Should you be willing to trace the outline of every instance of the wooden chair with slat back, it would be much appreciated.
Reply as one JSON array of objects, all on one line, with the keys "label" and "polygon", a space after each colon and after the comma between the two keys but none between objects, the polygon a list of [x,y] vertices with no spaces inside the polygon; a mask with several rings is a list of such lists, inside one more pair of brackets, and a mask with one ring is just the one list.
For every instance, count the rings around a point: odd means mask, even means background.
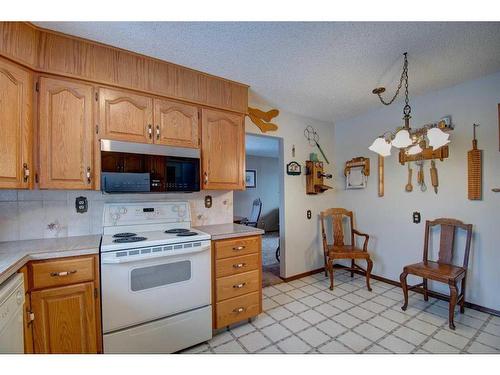
[{"label": "wooden chair with slat back", "polygon": [[[417,289],[423,290],[424,300],[428,302],[428,288],[427,281],[428,279],[449,284],[450,289],[449,310],[449,328],[455,330],[454,317],[455,304],[460,303],[460,313],[464,312],[466,280],[472,234],[472,224],[465,224],[459,220],[447,218],[440,218],[432,221],[426,221],[424,250],[422,262],[405,266],[400,277],[401,284],[404,296],[404,303],[402,310],[406,310],[408,303],[408,290]],[[452,263],[455,241],[455,235],[458,229],[466,231],[464,257],[462,266],[457,266]],[[440,236],[438,260],[434,261],[428,260],[429,243],[431,229],[436,226],[440,226]],[[423,278],[423,282],[409,287],[406,281],[408,274],[414,275]],[[460,295],[458,295],[457,284],[461,279],[461,288]]]},{"label": "wooden chair with slat back", "polygon": [[[364,272],[366,276],[366,281],[367,289],[371,292],[370,281],[370,277],[373,264],[367,249],[369,239],[369,235],[360,232],[355,229],[353,225],[353,212],[342,208],[330,208],[320,213],[322,236],[324,254],[325,270],[325,277],[329,271],[330,276],[330,290],[333,290],[334,278],[334,261],[342,259],[351,259],[351,267],[343,268],[351,271],[352,278],[355,270],[360,270]],[[325,228],[325,221],[331,217],[332,224],[333,244],[329,245],[327,239]],[[350,244],[346,245],[344,241],[344,229],[343,224],[345,216],[349,219],[350,229]],[[355,239],[355,235],[365,237],[363,248],[356,247]],[[367,269],[365,270],[355,263],[355,259],[364,259],[367,263]]]}]

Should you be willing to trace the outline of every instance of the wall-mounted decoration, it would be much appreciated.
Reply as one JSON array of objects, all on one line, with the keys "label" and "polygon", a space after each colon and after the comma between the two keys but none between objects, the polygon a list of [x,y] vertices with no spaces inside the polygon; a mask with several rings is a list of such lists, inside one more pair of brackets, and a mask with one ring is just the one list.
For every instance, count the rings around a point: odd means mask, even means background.
[{"label": "wall-mounted decoration", "polygon": [[399,155],[399,161],[403,166],[407,162],[423,160],[427,160],[438,159],[442,161],[449,157],[449,150],[448,146],[444,146],[437,149],[433,149],[432,147],[426,147],[422,148],[422,151],[418,154],[412,155],[408,154],[405,150],[400,150]]},{"label": "wall-mounted decoration", "polygon": [[315,194],[322,193],[327,190],[333,187],[324,184],[324,179],[331,179],[333,175],[324,173],[323,166],[323,162],[308,160],[310,161],[306,161],[306,194]]},{"label": "wall-mounted decoration", "polygon": [[294,161],[291,162],[286,165],[286,173],[289,175],[300,175],[301,173],[301,168],[300,164]]},{"label": "wall-mounted decoration", "polygon": [[482,150],[477,149],[476,128],[479,124],[473,124],[473,133],[472,150],[468,151],[467,157],[468,163],[468,200],[482,200]]},{"label": "wall-mounted decoration", "polygon": [[245,187],[248,188],[256,188],[256,170],[246,170],[245,181]]},{"label": "wall-mounted decoration", "polygon": [[248,107],[248,116],[253,123],[260,129],[263,134],[269,131],[276,131],[279,127],[275,124],[270,122],[273,118],[279,115],[279,110],[275,109],[270,110],[266,112],[255,108]]},{"label": "wall-mounted decoration", "polygon": [[435,162],[435,160],[431,160],[430,177],[431,175],[431,183],[434,189],[435,194],[439,193],[438,192],[439,181],[438,180],[438,174]]},{"label": "wall-mounted decoration", "polygon": [[378,196],[383,198],[384,194],[384,157],[380,155],[378,155]]},{"label": "wall-mounted decoration", "polygon": [[313,127],[309,125],[304,131],[304,135],[308,141],[309,145],[313,147],[316,146],[320,152],[327,164],[329,164],[329,162],[319,143],[319,136],[317,132]]},{"label": "wall-mounted decoration", "polygon": [[367,185],[367,179],[370,174],[370,159],[363,157],[356,157],[345,163],[344,174],[346,178],[346,189],[354,189],[365,188]]}]

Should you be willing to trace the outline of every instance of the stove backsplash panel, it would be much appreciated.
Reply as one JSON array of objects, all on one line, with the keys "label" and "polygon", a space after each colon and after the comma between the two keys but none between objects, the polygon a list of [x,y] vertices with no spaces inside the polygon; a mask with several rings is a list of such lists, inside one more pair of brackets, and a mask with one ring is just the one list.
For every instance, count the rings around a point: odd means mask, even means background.
[{"label": "stove backsplash panel", "polygon": [[[116,195],[104,194],[99,191],[79,191],[33,190],[29,191],[19,190],[0,190],[0,241],[9,241],[31,239],[63,237],[96,234],[102,233],[102,216],[104,202],[131,202],[177,200],[189,201],[191,209],[192,221],[193,226],[214,224],[231,223],[233,219],[233,191],[202,191],[194,193],[168,194],[124,194]],[[75,198],[81,196],[88,198],[88,209],[86,213],[76,213]],[[212,208],[205,208],[204,199],[206,195],[212,196]]]}]

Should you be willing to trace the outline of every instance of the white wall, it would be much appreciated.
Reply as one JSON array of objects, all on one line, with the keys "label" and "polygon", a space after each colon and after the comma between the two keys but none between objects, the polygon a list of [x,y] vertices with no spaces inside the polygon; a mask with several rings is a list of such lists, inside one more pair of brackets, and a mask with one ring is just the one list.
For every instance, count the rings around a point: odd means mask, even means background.
[{"label": "white wall", "polygon": [[[339,206],[354,210],[358,229],[371,235],[369,248],[374,258],[373,273],[398,281],[403,265],[421,261],[425,220],[441,217],[453,217],[474,225],[474,233],[468,277],[467,301],[491,308],[500,310],[500,294],[498,290],[500,283],[500,194],[490,191],[495,187],[500,187],[500,161],[497,105],[500,101],[500,72],[480,79],[411,99],[413,127],[437,120],[444,115],[451,115],[455,128],[451,136],[450,157],[443,162],[437,161],[439,180],[439,192],[437,196],[430,185],[429,162],[425,164],[425,176],[428,189],[425,193],[421,192],[415,182],[415,168],[413,181],[414,191],[406,194],[404,187],[407,182],[407,167],[398,164],[396,152],[385,160],[385,195],[382,199],[377,196],[377,155],[366,149],[376,136],[401,124],[402,103],[378,109],[355,118],[335,123],[335,159],[338,166],[355,156],[366,156],[371,158],[372,174],[369,178],[368,189],[343,191],[344,180],[338,167],[338,187],[337,202]],[[472,123],[480,123],[477,133],[479,148],[483,150],[483,201],[469,201],[467,197],[467,151],[471,149]],[[412,211],[421,211],[423,221],[417,225],[411,222]],[[448,291],[441,285],[433,285],[438,291]]]},{"label": "white wall", "polygon": [[[309,145],[304,137],[303,131],[308,124],[316,128],[320,136],[320,144],[332,163],[333,158],[334,138],[333,124],[314,120],[281,111],[280,115],[272,121],[279,125],[278,131],[266,133],[266,135],[281,137],[283,141],[283,166],[293,160],[299,162],[303,167],[301,176],[287,176],[283,168],[283,193],[281,197],[284,207],[280,229],[284,228],[284,237],[280,236],[280,242],[282,247],[281,276],[289,277],[318,268],[323,267],[323,262],[318,215],[321,210],[334,205],[334,192],[330,191],[316,195],[306,195],[306,178],[304,168],[305,161],[309,158],[309,153],[314,152],[319,153]],[[271,108],[264,100],[250,96],[250,106],[254,106],[260,109],[267,110]],[[260,130],[246,118],[246,132],[261,134]],[[310,208],[312,212],[312,219],[308,220],[305,213]],[[333,170],[333,163],[325,167],[330,174]],[[295,144],[296,155],[292,158],[292,148]]]},{"label": "white wall", "polygon": [[[131,194],[109,195],[96,191],[78,191],[34,190],[30,191],[18,190],[0,190],[0,241],[6,241],[74,236],[102,233],[102,224],[103,206],[105,202],[123,202],[177,200],[182,200],[190,202],[193,225],[231,223],[233,216],[233,191],[205,191],[183,194]],[[81,214],[75,211],[75,199],[78,195],[87,197],[89,204],[88,212]],[[212,195],[213,203],[210,209],[204,208],[204,195]],[[55,230],[51,230],[47,227],[49,223],[56,223],[60,226]]]},{"label": "white wall", "polygon": [[248,188],[243,191],[234,191],[233,197],[234,215],[245,217],[249,217],[253,202],[256,198],[260,198],[262,202],[262,209],[258,227],[267,231],[275,231],[279,229],[279,204],[280,200],[279,171],[279,158],[246,155],[246,170],[256,170],[256,188]]}]

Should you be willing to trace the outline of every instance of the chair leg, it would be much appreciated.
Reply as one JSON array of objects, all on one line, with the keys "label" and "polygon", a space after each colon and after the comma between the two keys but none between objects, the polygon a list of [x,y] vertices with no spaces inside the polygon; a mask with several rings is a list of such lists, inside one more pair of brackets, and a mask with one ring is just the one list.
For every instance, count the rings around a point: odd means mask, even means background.
[{"label": "chair leg", "polygon": [[465,298],[466,280],[466,276],[463,277],[461,284],[461,292],[462,298],[460,304],[460,313],[462,313],[463,314],[465,310],[464,311]]},{"label": "chair leg", "polygon": [[351,261],[351,268],[350,277],[353,278],[354,274],[354,268],[355,262],[353,258]]},{"label": "chair leg", "polygon": [[333,260],[329,259],[328,262],[328,269],[330,277],[330,285],[329,289],[332,290],[333,290],[334,284],[334,273],[333,264]]},{"label": "chair leg", "polygon": [[456,284],[454,283],[449,285],[450,291],[449,315],[449,328],[453,330],[455,330],[454,317],[454,311],[456,306],[457,298],[457,293],[458,293]]},{"label": "chair leg", "polygon": [[367,263],[366,278],[366,283],[368,291],[372,291],[372,289],[370,286],[370,277],[373,264],[372,260],[369,258],[366,259]]},{"label": "chair leg", "polygon": [[401,308],[404,312],[407,308],[408,304],[408,294],[407,277],[408,273],[405,271],[402,272],[400,276],[400,281],[403,292],[404,298],[404,304]]},{"label": "chair leg", "polygon": [[423,289],[424,301],[428,301],[429,297],[428,299],[428,283],[426,278],[423,278]]}]

